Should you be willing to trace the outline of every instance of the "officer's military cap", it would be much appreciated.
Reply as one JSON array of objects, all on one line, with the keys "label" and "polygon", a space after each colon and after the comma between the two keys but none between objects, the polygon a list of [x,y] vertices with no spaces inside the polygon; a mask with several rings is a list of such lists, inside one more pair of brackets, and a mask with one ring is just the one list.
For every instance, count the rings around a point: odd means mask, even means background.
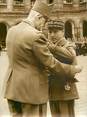
[{"label": "officer's military cap", "polygon": [[61,20],[52,20],[48,21],[48,29],[56,29],[63,30],[64,28],[64,22]]},{"label": "officer's military cap", "polygon": [[36,0],[36,2],[35,2],[33,7],[32,10],[34,10],[38,12],[44,16],[49,17],[50,11],[50,6],[47,5],[49,4],[42,2],[44,1]]}]

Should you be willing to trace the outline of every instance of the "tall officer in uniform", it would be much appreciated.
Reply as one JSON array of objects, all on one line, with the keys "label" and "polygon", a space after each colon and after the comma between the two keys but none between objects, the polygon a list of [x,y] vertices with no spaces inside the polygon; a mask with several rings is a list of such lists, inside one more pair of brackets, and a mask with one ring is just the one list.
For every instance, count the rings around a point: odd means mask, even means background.
[{"label": "tall officer in uniform", "polygon": [[42,26],[43,28],[43,26],[49,15],[49,8],[47,4],[39,0],[35,2],[35,3],[29,14],[28,18],[23,21],[17,25],[10,28],[7,35],[6,42],[7,51],[9,62],[9,66],[6,77],[7,81],[5,94],[5,98],[7,98],[8,102],[9,108],[13,116],[13,117],[17,117],[21,116],[26,117],[45,117],[46,115],[47,107],[46,109],[48,98],[48,76],[46,72],[45,73],[45,69],[47,66],[49,70],[56,73],[57,74],[61,74],[63,78],[64,76],[70,74],[68,75],[74,76],[79,70],[76,66],[68,65],[61,63],[55,59],[51,53],[50,52],[47,46],[47,40],[41,31],[39,31]]}]

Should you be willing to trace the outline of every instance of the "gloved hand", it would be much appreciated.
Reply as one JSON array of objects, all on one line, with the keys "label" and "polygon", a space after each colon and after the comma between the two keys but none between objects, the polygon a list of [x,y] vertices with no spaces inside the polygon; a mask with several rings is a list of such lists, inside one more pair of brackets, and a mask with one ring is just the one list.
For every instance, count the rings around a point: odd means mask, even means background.
[{"label": "gloved hand", "polygon": [[76,73],[80,73],[82,71],[83,67],[79,65],[75,65],[75,67]]},{"label": "gloved hand", "polygon": [[[67,91],[69,91],[71,88],[69,84],[70,83],[74,83],[79,81],[74,77],[67,77],[66,80],[66,84],[64,85],[64,89]],[[77,75],[76,74],[81,72],[83,67],[79,66],[80,65],[75,65],[75,69],[72,69],[71,71],[73,76]]]},{"label": "gloved hand", "polygon": [[71,73],[70,71],[71,78],[74,78],[76,74],[81,72],[83,68],[82,66],[78,65],[73,65],[75,66],[71,66]]}]

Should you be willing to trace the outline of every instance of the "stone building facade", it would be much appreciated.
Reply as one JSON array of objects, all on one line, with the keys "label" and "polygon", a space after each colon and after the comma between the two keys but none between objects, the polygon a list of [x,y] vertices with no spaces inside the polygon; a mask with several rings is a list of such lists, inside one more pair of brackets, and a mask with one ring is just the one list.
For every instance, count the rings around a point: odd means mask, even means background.
[{"label": "stone building facade", "polygon": [[16,25],[18,23],[23,19],[26,18],[29,12],[29,11],[34,3],[35,0],[0,0],[0,45],[5,46],[5,42],[7,31],[12,25]]},{"label": "stone building facade", "polygon": [[67,39],[71,39],[71,41],[75,41],[75,42],[79,41],[79,42],[84,40],[84,38],[87,38],[87,0],[54,0],[53,3],[54,1],[54,6],[52,7],[54,7],[52,12],[52,16],[55,17],[59,18],[63,20],[65,24],[65,36]]},{"label": "stone building facade", "polygon": [[[83,41],[84,38],[87,38],[87,0],[42,0],[44,1],[48,3],[48,4],[52,4],[53,3],[52,7],[51,18],[56,19],[60,18],[60,19],[64,21],[65,25],[65,37],[70,40],[73,41],[77,42],[78,41]],[[24,18],[26,18],[29,12],[29,11],[33,5],[35,1],[36,0],[0,0],[0,42],[5,42],[5,38],[7,33],[8,28],[18,23]]]}]

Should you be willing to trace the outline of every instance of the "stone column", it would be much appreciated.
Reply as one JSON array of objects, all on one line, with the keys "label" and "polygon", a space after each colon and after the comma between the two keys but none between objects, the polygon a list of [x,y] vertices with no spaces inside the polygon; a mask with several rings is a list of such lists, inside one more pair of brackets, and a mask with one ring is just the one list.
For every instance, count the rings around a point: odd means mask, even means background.
[{"label": "stone column", "polygon": [[80,27],[80,21],[77,17],[76,19],[75,24],[75,34],[77,41],[80,41],[81,35],[81,33],[80,30],[81,32]]},{"label": "stone column", "polygon": [[74,27],[75,27],[72,23],[72,41],[75,41],[75,32]]},{"label": "stone column", "polygon": [[54,0],[55,6],[56,9],[60,9],[63,8],[63,0]]},{"label": "stone column", "polygon": [[79,7],[79,0],[73,0],[73,4],[74,2],[73,6],[75,7]]},{"label": "stone column", "polygon": [[42,0],[42,2],[47,3],[49,2],[46,0]]},{"label": "stone column", "polygon": [[7,0],[7,9],[8,11],[12,11],[13,9],[13,0]]},{"label": "stone column", "polygon": [[31,0],[24,0],[25,8],[27,12],[31,7]]},{"label": "stone column", "polygon": [[83,37],[83,26],[81,22],[80,24],[80,34],[81,40]]}]

